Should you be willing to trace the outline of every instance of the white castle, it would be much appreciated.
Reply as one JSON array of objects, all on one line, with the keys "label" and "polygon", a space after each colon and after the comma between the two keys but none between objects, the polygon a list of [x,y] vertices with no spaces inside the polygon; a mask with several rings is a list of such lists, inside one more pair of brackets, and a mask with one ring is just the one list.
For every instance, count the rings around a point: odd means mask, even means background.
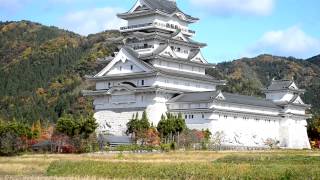
[{"label": "white castle", "polygon": [[266,95],[265,99],[255,97],[232,94],[219,91],[216,86],[226,85],[226,81],[216,79],[206,74],[206,68],[214,68],[214,65],[207,62],[199,49],[207,45],[190,39],[196,33],[188,28],[189,24],[197,22],[199,19],[186,14],[179,9],[175,1],[169,0],[138,0],[131,10],[122,14],[118,14],[118,17],[128,21],[128,26],[121,28],[124,44],[113,58],[106,58],[105,61],[109,61],[106,67],[94,76],[88,76],[87,80],[95,83],[96,91],[84,91],[84,96],[94,96],[95,117],[99,125],[99,132],[103,132],[118,136],[125,136],[127,122],[131,119],[133,114],[147,112],[149,120],[156,126],[160,120],[161,115],[170,112],[175,114],[182,113],[185,118],[188,128],[201,130],[208,129],[214,134],[218,132],[224,134],[223,144],[233,146],[265,147],[266,140],[271,139],[280,141],[279,147],[301,149],[310,147],[306,126],[306,119],[310,117],[306,113],[306,109],[311,108],[303,102],[300,97],[304,90],[299,89],[293,81],[289,80],[272,81],[270,86],[264,90]]}]

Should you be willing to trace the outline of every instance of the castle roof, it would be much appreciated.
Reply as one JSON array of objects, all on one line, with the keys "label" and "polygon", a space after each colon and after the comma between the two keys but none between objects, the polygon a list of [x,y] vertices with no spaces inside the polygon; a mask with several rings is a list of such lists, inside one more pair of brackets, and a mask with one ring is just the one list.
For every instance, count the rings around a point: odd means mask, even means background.
[{"label": "castle roof", "polygon": [[268,90],[279,90],[288,89],[294,82],[291,80],[273,80],[267,89]]},{"label": "castle roof", "polygon": [[291,91],[301,93],[302,93],[306,90],[300,89],[296,86],[296,85],[293,80],[272,80],[270,85],[265,89],[263,89],[265,93],[266,92],[283,91]]},{"label": "castle roof", "polygon": [[[138,0],[143,2],[143,4],[146,4],[149,9],[148,11],[144,11],[144,12],[148,13],[152,12],[166,14],[171,16],[174,14],[179,13],[181,14],[186,18],[182,20],[184,20],[190,22],[194,22],[200,20],[197,18],[195,18],[181,11],[177,6],[176,2],[172,0]],[[118,14],[119,17],[125,18],[135,13],[136,12],[126,12],[128,13]],[[143,11],[141,13],[140,11],[136,13],[143,14]]]},{"label": "castle roof", "polygon": [[171,34],[159,32],[148,32],[150,33],[142,32],[134,32],[129,34],[131,35],[127,35],[126,38],[131,39],[136,38],[139,40],[147,41],[148,40],[159,40],[163,42],[166,42],[180,44],[186,46],[188,46],[194,48],[204,47],[208,44],[195,41],[188,37],[185,37],[186,41],[174,38],[179,32],[179,30],[176,31],[178,32]]},{"label": "castle roof", "polygon": [[[226,93],[219,91],[213,91],[209,92],[203,92],[185,93],[178,96],[169,101],[169,103],[185,103],[190,102],[194,103],[205,102],[211,102],[215,101],[241,105],[256,106],[261,107],[274,108],[278,109],[280,108],[276,104],[269,100],[264,99],[257,97],[240,95],[236,94]],[[220,94],[221,94],[221,98],[218,98]]]},{"label": "castle roof", "polygon": [[178,12],[184,14],[186,17],[187,18],[191,20],[195,20],[196,21],[200,19],[196,18],[195,18],[187,14],[186,14],[180,10],[177,6],[176,2],[172,0],[144,0],[153,10],[157,10],[170,14],[176,13]]},{"label": "castle roof", "polygon": [[[148,61],[148,60],[159,59],[163,59],[177,62],[185,64],[189,64],[192,65],[206,68],[210,68],[215,66],[215,64],[211,64],[209,63],[207,64],[196,62],[191,61],[192,58],[198,54],[194,54],[195,52],[194,53],[193,51],[194,56],[189,56],[188,59],[176,58],[164,56],[160,55],[165,49],[169,47],[168,43],[163,45],[161,45],[151,53],[140,54],[138,53],[130,47],[128,46],[123,46],[124,49],[132,55],[138,59]],[[147,63],[147,62],[143,62],[146,63],[151,67],[153,67],[153,66]]]},{"label": "castle roof", "polygon": [[279,108],[273,101],[264,99],[262,98],[252,96],[248,96],[236,94],[227,93],[223,93],[223,96],[226,98],[222,101],[228,102],[226,103],[240,104],[252,106],[256,106],[272,108]]}]

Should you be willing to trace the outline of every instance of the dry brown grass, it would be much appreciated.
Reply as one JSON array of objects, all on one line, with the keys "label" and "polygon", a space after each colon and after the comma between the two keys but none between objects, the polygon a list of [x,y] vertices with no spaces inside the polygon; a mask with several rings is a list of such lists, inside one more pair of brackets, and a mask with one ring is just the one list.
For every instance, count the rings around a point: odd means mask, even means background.
[{"label": "dry brown grass", "polygon": [[[43,180],[65,180],[63,179],[77,180],[81,178],[65,178],[45,177],[47,169],[51,163],[58,160],[71,161],[82,161],[117,162],[130,162],[153,163],[201,163],[209,163],[226,156],[231,155],[246,156],[251,155],[253,156],[262,154],[265,155],[269,155],[286,156],[292,154],[297,155],[320,156],[320,151],[286,151],[281,150],[277,151],[263,151],[241,152],[230,151],[228,152],[215,152],[201,151],[179,152],[164,153],[142,154],[124,154],[98,153],[78,155],[61,155],[57,154],[47,155],[26,155],[15,157],[0,157],[0,179],[20,180]],[[242,171],[246,172],[247,167],[243,166]],[[83,178],[89,180],[97,178]]]},{"label": "dry brown grass", "polygon": [[0,175],[0,179],[7,180],[105,180],[105,178],[101,179],[103,178],[89,177],[54,177],[38,176],[7,176],[1,177]]}]

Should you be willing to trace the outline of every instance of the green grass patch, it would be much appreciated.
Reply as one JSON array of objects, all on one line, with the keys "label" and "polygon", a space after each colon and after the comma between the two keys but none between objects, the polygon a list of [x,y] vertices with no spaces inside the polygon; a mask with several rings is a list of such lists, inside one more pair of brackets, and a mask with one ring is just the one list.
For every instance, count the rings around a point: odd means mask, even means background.
[{"label": "green grass patch", "polygon": [[85,177],[90,176],[108,178],[121,178],[125,179],[136,178],[167,179],[316,179],[320,177],[320,157],[316,156],[288,155],[289,156],[275,155],[230,155],[212,162],[190,162],[186,163],[162,162],[152,163],[154,162],[128,162],[122,161],[118,162],[88,161],[68,161],[64,160],[51,163],[47,171],[47,175],[52,176],[58,176],[65,177],[76,176]]},{"label": "green grass patch", "polygon": [[252,155],[229,155],[219,159],[215,162],[220,163],[227,163],[242,164],[246,163],[247,164],[254,164],[252,165],[259,164],[265,164],[263,165],[270,164],[274,164],[293,165],[300,165],[304,164],[307,165],[316,164],[320,164],[320,156],[315,156],[295,155],[286,154],[288,155],[279,154],[275,155],[262,154],[260,155],[254,154]]}]

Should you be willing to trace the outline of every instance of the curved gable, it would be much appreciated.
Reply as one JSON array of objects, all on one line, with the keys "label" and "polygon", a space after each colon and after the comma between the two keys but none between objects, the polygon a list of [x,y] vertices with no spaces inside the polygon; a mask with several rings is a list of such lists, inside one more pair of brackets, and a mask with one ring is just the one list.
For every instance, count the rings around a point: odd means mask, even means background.
[{"label": "curved gable", "polygon": [[139,11],[148,10],[151,8],[142,0],[138,0],[135,5],[131,8],[129,12],[131,13],[134,12]]},{"label": "curved gable", "polygon": [[208,63],[203,56],[200,50],[192,59],[191,57],[191,61],[196,62],[205,63],[203,64],[208,64]]},{"label": "curved gable", "polygon": [[129,52],[123,48],[122,48],[118,54],[116,56],[103,70],[98,73],[95,77],[99,77],[109,75],[120,74],[124,74],[142,72],[149,72],[151,71],[150,67],[148,67],[143,63],[136,57]]},{"label": "curved gable", "polygon": [[160,56],[164,56],[173,58],[177,58],[177,56],[173,51],[170,46],[167,46],[163,51],[159,53]]},{"label": "curved gable", "polygon": [[182,41],[189,42],[187,38],[185,37],[181,31],[179,33],[171,38]]}]

